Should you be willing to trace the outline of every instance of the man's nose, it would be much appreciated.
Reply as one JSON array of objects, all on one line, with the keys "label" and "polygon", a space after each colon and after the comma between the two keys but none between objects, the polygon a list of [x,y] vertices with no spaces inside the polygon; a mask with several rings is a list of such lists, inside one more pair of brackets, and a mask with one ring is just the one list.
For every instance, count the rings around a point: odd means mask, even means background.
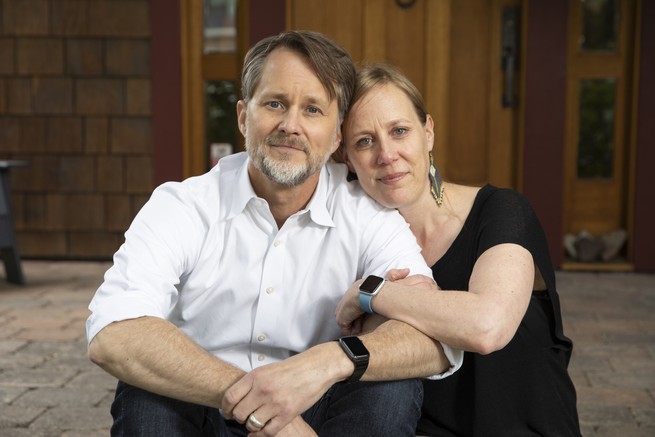
[{"label": "man's nose", "polygon": [[300,120],[298,112],[296,109],[291,109],[286,111],[278,127],[279,130],[284,132],[288,134],[298,134],[300,130]]}]

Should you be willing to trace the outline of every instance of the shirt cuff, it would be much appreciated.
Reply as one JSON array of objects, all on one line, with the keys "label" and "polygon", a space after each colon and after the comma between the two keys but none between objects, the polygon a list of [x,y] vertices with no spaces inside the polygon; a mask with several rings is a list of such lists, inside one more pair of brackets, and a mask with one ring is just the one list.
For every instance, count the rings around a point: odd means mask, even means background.
[{"label": "shirt cuff", "polygon": [[457,371],[462,365],[464,356],[464,351],[460,349],[453,348],[445,344],[441,343],[444,353],[446,357],[450,363],[450,366],[447,370],[440,374],[430,376],[425,379],[432,380],[439,380],[447,377],[451,375]]}]

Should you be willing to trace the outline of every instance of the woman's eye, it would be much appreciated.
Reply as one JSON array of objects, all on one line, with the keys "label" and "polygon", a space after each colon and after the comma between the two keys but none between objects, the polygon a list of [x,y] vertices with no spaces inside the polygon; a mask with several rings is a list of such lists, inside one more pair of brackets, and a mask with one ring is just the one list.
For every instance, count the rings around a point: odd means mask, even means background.
[{"label": "woman's eye", "polygon": [[408,130],[407,128],[399,127],[397,128],[395,128],[393,132],[395,136],[401,136],[405,134]]},{"label": "woman's eye", "polygon": [[280,102],[273,101],[268,103],[268,106],[273,109],[277,109],[281,107],[281,106]]},{"label": "woman's eye", "polygon": [[368,146],[372,144],[372,138],[368,137],[360,139],[356,142],[356,146],[360,147],[364,147]]}]

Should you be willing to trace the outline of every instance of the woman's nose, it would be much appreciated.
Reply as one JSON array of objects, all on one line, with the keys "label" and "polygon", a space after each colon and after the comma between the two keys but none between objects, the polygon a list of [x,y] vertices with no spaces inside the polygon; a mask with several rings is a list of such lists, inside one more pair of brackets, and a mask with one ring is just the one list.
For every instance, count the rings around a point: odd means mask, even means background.
[{"label": "woman's nose", "polygon": [[386,165],[392,163],[398,159],[398,155],[397,151],[390,142],[386,141],[379,141],[379,151],[377,161],[378,165]]}]

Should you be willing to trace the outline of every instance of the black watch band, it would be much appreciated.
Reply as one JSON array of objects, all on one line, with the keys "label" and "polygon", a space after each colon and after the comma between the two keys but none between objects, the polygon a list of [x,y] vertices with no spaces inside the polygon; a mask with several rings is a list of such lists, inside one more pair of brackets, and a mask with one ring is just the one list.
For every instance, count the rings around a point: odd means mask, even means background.
[{"label": "black watch band", "polygon": [[360,339],[356,336],[342,337],[338,341],[341,347],[348,357],[356,367],[350,377],[343,381],[349,383],[359,381],[362,376],[365,372],[368,366],[370,354]]}]

